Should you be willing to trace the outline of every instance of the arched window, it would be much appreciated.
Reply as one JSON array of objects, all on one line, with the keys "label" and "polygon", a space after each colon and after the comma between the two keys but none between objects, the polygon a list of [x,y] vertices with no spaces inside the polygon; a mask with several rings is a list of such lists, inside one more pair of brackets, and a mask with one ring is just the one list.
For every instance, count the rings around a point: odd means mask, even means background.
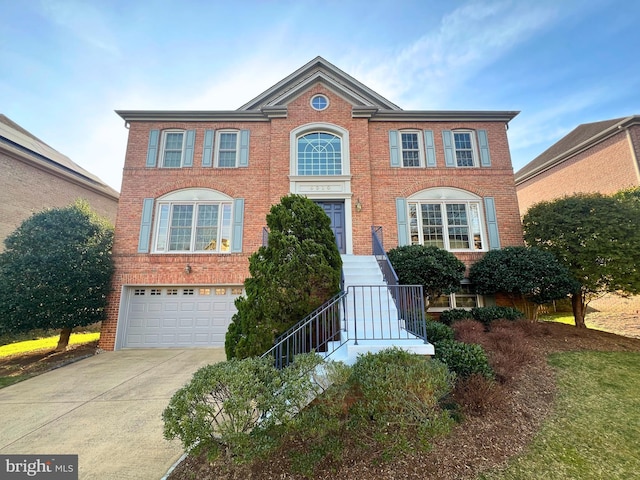
[{"label": "arched window", "polygon": [[311,132],[297,138],[297,175],[306,176],[331,175],[342,175],[342,142],[341,138],[331,133],[325,132]]},{"label": "arched window", "polygon": [[154,252],[161,253],[199,252],[214,253],[231,253],[232,217],[234,199],[214,190],[202,189],[188,189],[174,192],[157,199],[155,231]]},{"label": "arched window", "polygon": [[481,209],[481,198],[469,192],[451,188],[434,188],[421,191],[408,198],[409,233],[411,244],[430,245],[452,251],[482,251],[487,249],[487,243],[484,230]]}]

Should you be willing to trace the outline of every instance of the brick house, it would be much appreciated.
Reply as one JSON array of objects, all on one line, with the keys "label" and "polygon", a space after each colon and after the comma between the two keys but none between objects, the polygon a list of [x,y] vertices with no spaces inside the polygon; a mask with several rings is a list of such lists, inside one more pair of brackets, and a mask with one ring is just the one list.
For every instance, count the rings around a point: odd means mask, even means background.
[{"label": "brick house", "polygon": [[524,215],[530,206],[542,200],[551,200],[576,193],[594,193],[611,194],[623,189],[640,185],[640,115],[625,117],[580,125],[521,169],[514,175],[521,214]]},{"label": "brick house", "polygon": [[0,181],[0,251],[4,246],[3,240],[18,227],[29,216],[46,208],[63,207],[70,205],[78,199],[85,199],[97,213],[115,223],[119,193],[57,151],[46,144],[5,116],[0,114],[0,167],[2,174]]},{"label": "brick house", "polygon": [[[316,58],[238,109],[231,111],[117,111],[130,128],[114,248],[116,268],[107,320],[102,323],[101,348],[108,350],[130,347],[221,345],[248,271],[248,256],[262,245],[265,218],[271,206],[291,192],[304,195],[320,203],[330,217],[338,245],[345,258],[372,255],[372,226],[382,226],[385,249],[412,243],[435,245],[451,250],[469,266],[490,249],[522,244],[522,233],[506,131],[507,123],[518,113],[507,111],[405,111],[320,57]],[[439,308],[476,305],[484,300],[466,291],[437,301]]]}]

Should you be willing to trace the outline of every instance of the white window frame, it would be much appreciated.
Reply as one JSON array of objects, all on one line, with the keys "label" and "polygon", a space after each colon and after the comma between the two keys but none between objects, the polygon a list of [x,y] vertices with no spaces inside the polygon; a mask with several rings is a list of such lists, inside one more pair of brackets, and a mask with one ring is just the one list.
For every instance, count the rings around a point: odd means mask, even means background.
[{"label": "white window frame", "polygon": [[[422,135],[422,131],[418,130],[398,130],[398,137],[401,166],[404,168],[421,168],[425,166],[425,160],[424,141]],[[405,165],[405,161],[404,154],[405,150],[403,142],[403,134],[415,134],[418,147],[418,153],[419,165]],[[406,151],[415,151],[413,148]]]},{"label": "white window frame", "polygon": [[[452,309],[459,309],[470,310],[474,307],[458,306],[457,303],[457,297],[468,297],[475,296],[476,302],[476,306],[480,307],[484,306],[484,301],[482,296],[478,294],[458,292],[450,294],[446,295],[442,295],[449,298],[449,306],[434,306],[428,305],[427,311],[432,312],[441,312]],[[461,287],[470,286],[468,279],[464,279],[461,283]]]},{"label": "white window frame", "polygon": [[[295,138],[295,175],[297,176],[309,178],[328,177],[338,177],[344,175],[345,168],[344,151],[344,141],[342,136],[335,132],[324,130],[310,130],[299,134]],[[325,134],[330,135],[336,138],[340,141],[340,172],[331,174],[324,173],[314,174],[302,174],[298,172],[300,171],[299,156],[300,152],[298,147],[300,139],[311,134]]]},{"label": "white window frame", "polygon": [[[479,166],[479,156],[477,142],[477,136],[475,130],[461,129],[452,130],[452,139],[454,156],[455,166],[458,168],[475,168]],[[455,135],[457,134],[468,134],[470,138],[471,149],[470,147],[472,158],[473,165],[459,165],[458,154],[459,149],[456,146]],[[468,151],[468,149],[460,149],[462,151]]]},{"label": "white window frame", "polygon": [[[160,164],[160,168],[180,168],[183,166],[185,154],[186,132],[185,130],[177,129],[170,129],[162,131],[162,142],[161,140],[162,150]],[[167,150],[167,145],[166,145],[169,134],[176,134],[178,133],[182,134],[182,140],[180,160],[180,165],[174,166],[165,166],[165,158]]]},{"label": "white window frame", "polygon": [[[407,199],[408,237],[411,244],[424,245],[424,233],[420,205],[439,205],[442,221],[443,249],[452,252],[483,252],[488,251],[488,236],[486,230],[482,198],[463,190],[452,188],[433,188],[418,192]],[[450,244],[448,220],[446,206],[452,204],[460,204],[465,205],[469,242],[469,248],[451,248]],[[480,248],[476,247],[475,235],[479,235]],[[476,213],[476,223],[474,223],[471,212],[474,209]],[[416,205],[415,209],[416,213],[415,219],[412,215],[412,205]],[[413,238],[417,235],[417,241]]]},{"label": "white window frame", "polygon": [[[153,231],[153,253],[162,254],[227,254],[231,252],[233,230],[234,198],[215,190],[193,188],[173,191],[157,199],[154,218]],[[217,237],[215,250],[194,250],[196,239],[197,205],[220,205],[218,212]],[[194,205],[191,218],[190,245],[189,250],[169,250],[170,232],[170,225],[172,217],[172,205]],[[163,209],[166,209],[166,217],[163,216]],[[227,209],[223,212],[223,205]],[[164,244],[161,243],[164,237]]]},{"label": "white window frame", "polygon": [[[241,134],[240,130],[228,129],[224,129],[216,131],[215,148],[215,167],[220,168],[237,168],[239,163],[240,149],[240,140]],[[223,134],[236,134],[235,158],[235,162],[233,166],[227,165],[220,165],[220,155],[222,143],[221,138]]]}]

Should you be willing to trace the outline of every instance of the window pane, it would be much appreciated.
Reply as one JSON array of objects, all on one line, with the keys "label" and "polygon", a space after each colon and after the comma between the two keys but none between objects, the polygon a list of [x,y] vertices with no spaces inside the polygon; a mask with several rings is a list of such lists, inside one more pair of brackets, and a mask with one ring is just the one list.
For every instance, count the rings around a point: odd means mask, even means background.
[{"label": "window pane", "polygon": [[183,133],[181,132],[169,132],[165,134],[165,145],[163,159],[163,167],[180,167],[182,157]]},{"label": "window pane", "polygon": [[450,295],[442,295],[430,300],[428,306],[430,308],[450,308],[451,304],[450,297]]},{"label": "window pane", "polygon": [[298,138],[298,175],[342,175],[341,156],[341,139],[334,135],[323,132],[315,132]]},{"label": "window pane", "polygon": [[218,205],[200,205],[198,208],[198,214],[197,218],[195,248],[196,251],[209,250],[217,250],[218,218]]},{"label": "window pane", "polygon": [[479,208],[478,204],[470,204],[469,207],[471,230],[473,237],[473,245],[475,249],[480,250],[483,248],[482,242],[482,238],[480,220]]},{"label": "window pane", "polygon": [[409,204],[409,216],[410,236],[412,245],[420,244],[420,238],[418,222],[417,213],[417,204]]},{"label": "window pane", "polygon": [[471,284],[462,284],[459,292],[455,294],[455,308],[473,308],[478,306],[477,295],[472,292]]},{"label": "window pane", "polygon": [[423,245],[432,245],[440,248],[444,248],[444,242],[441,207],[437,204],[421,204],[421,215],[423,235]]},{"label": "window pane", "polygon": [[167,239],[168,228],[169,216],[170,205],[161,205],[159,210],[158,219],[158,227],[156,241],[156,251],[165,251],[166,247]]},{"label": "window pane", "polygon": [[233,132],[224,132],[219,135],[218,156],[218,167],[236,167],[237,149],[237,133]]},{"label": "window pane", "polygon": [[191,241],[191,234],[193,214],[193,205],[174,205],[172,213],[169,241],[169,251],[190,251]]},{"label": "window pane", "polygon": [[454,132],[454,140],[457,165],[461,167],[473,167],[474,165],[472,142],[472,137],[470,132]]},{"label": "window pane", "polygon": [[468,223],[465,204],[446,204],[449,245],[451,249],[470,249]]},{"label": "window pane", "polygon": [[403,167],[419,167],[420,165],[419,145],[418,134],[416,133],[401,133]]},{"label": "window pane", "polygon": [[225,252],[229,252],[231,245],[231,204],[223,204],[222,207],[221,237],[220,251]]}]

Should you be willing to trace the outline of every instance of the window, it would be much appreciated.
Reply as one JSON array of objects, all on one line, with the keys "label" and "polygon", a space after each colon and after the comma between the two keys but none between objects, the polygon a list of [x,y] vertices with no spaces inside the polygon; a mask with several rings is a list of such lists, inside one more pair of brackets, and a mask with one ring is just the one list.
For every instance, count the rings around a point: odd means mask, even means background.
[{"label": "window", "polygon": [[161,166],[165,168],[178,168],[182,166],[183,161],[183,157],[185,136],[185,132],[181,131],[165,131],[163,134],[163,139],[162,146],[163,144]]},{"label": "window", "polygon": [[234,131],[222,131],[218,132],[216,156],[216,163],[217,167],[225,168],[236,167],[238,162],[239,140],[238,132]]},{"label": "window", "polygon": [[329,103],[327,97],[323,95],[314,95],[311,100],[311,104],[312,108],[319,111],[323,110],[327,108]]},{"label": "window", "polygon": [[342,143],[340,137],[326,132],[312,132],[297,138],[297,174],[308,176],[333,175],[342,175]]},{"label": "window", "polygon": [[455,152],[456,164],[459,167],[473,167],[477,164],[476,160],[477,156],[475,152],[475,141],[472,131],[454,131],[453,135]]},{"label": "window", "polygon": [[468,283],[462,283],[459,291],[453,294],[446,295],[442,295],[429,301],[428,308],[430,310],[440,311],[452,308],[460,308],[469,309],[477,307],[481,305],[480,297],[472,291],[472,286]]},{"label": "window", "polygon": [[479,201],[409,201],[409,224],[411,244],[431,245],[448,250],[483,250],[485,243],[481,226],[480,206]]},{"label": "window", "polygon": [[231,240],[232,206],[231,202],[183,202],[159,201],[156,226],[155,247],[155,252],[188,252],[229,253],[231,246]]},{"label": "window", "polygon": [[403,167],[420,167],[422,163],[422,157],[421,138],[419,132],[400,132],[401,147],[402,155],[402,163]]}]

